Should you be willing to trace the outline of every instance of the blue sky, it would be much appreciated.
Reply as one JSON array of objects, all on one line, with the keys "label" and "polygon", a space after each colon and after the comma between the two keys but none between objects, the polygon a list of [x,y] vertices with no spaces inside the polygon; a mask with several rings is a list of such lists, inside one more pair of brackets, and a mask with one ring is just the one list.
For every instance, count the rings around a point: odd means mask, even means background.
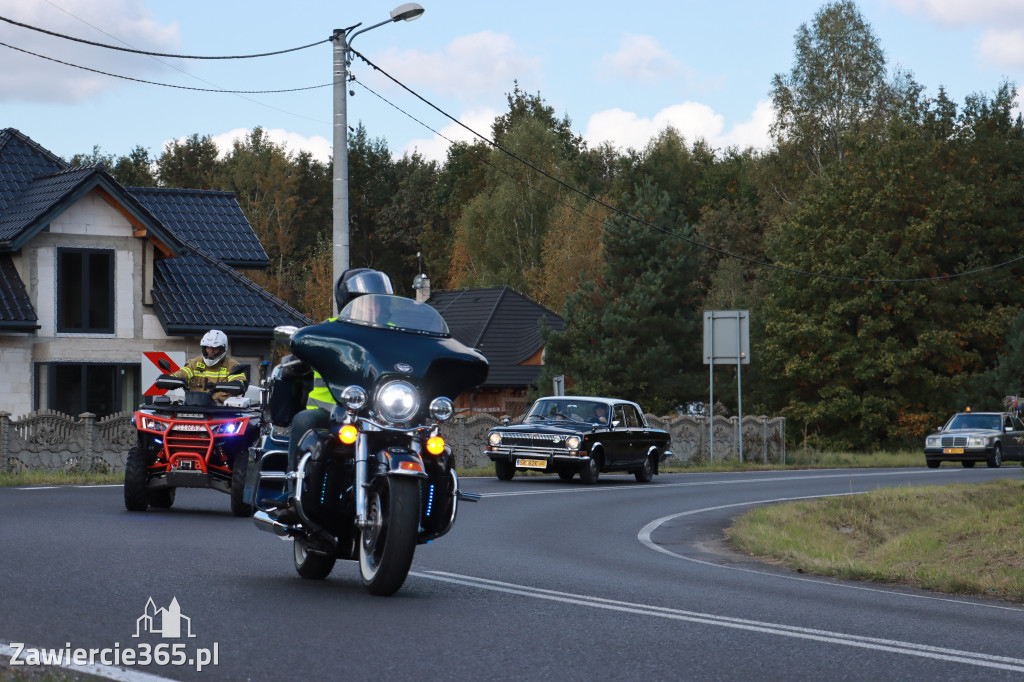
[{"label": "blue sky", "polygon": [[[636,0],[626,3],[519,0],[515,3],[420,0],[427,12],[415,21],[386,24],[356,37],[352,46],[441,109],[486,135],[495,116],[506,111],[506,95],[516,83],[527,93],[538,93],[592,145],[607,141],[620,148],[639,148],[667,125],[675,125],[690,141],[702,136],[715,146],[765,146],[772,114],[769,96],[771,77],[793,67],[793,35],[801,23],[810,23],[821,2],[799,0],[710,2],[686,0]],[[322,87],[289,94],[231,95],[157,86],[94,74],[0,47],[0,128],[13,126],[62,157],[93,150],[121,156],[140,144],[157,157],[166,142],[196,133],[213,137],[224,150],[238,136],[259,125],[290,150],[306,149],[325,161],[332,150],[332,47],[327,43],[286,55],[256,59],[203,61],[148,57],[77,44],[0,22],[0,42],[68,62],[136,79],[188,87],[252,90]],[[284,49],[324,40],[337,28],[382,22],[400,1],[327,2],[246,0],[0,0],[2,17],[92,41],[172,54],[241,55]],[[885,50],[890,70],[897,66],[912,73],[932,96],[942,85],[958,104],[972,92],[992,93],[1004,80],[1024,83],[1024,0],[863,0],[857,4]],[[384,138],[395,155],[416,150],[431,159],[443,159],[447,143],[429,128],[453,139],[468,139],[469,133],[356,61],[351,70],[361,83],[407,112],[401,113],[358,84],[348,102],[348,124],[363,123],[372,138]]]}]

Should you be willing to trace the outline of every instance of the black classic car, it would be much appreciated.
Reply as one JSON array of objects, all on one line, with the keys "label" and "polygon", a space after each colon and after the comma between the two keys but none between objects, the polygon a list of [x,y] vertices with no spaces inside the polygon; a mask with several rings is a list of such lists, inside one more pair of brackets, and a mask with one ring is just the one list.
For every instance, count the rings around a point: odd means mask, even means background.
[{"label": "black classic car", "polygon": [[563,480],[569,481],[578,473],[583,483],[594,484],[601,472],[622,471],[634,473],[637,481],[648,482],[658,473],[659,463],[671,455],[669,432],[649,427],[640,406],[630,401],[596,397],[557,396],[540,398],[531,407],[521,424],[513,425],[507,423],[489,430],[486,454],[494,462],[497,476],[500,480],[511,480],[517,470],[556,473]]},{"label": "black classic car", "polygon": [[956,414],[937,432],[926,437],[924,451],[928,468],[938,468],[942,461],[960,462],[963,467],[970,468],[977,462],[986,462],[989,467],[998,467],[1006,460],[1024,460],[1024,425],[1016,414],[1001,412],[962,412]]}]

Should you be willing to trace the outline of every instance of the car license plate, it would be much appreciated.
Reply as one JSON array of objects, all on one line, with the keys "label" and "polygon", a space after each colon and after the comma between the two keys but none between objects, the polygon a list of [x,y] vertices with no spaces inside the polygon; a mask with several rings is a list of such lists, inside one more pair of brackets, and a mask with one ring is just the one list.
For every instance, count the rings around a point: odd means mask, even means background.
[{"label": "car license plate", "polygon": [[965,449],[961,448],[944,448],[943,451],[944,454],[963,454]]},{"label": "car license plate", "polygon": [[544,460],[518,458],[516,462],[516,467],[531,468],[546,468],[547,462]]}]

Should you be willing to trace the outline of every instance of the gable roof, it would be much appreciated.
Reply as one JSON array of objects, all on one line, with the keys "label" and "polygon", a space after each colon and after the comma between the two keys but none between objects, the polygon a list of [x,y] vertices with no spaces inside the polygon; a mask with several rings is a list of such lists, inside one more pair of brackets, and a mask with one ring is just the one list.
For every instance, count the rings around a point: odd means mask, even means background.
[{"label": "gable roof", "polygon": [[488,377],[483,387],[503,386],[527,387],[534,383],[541,370],[541,365],[521,365],[545,345],[540,333],[540,322],[557,331],[562,331],[564,327],[562,318],[550,310],[508,287],[499,287],[450,291],[433,291],[426,302],[439,311],[447,323],[454,338],[484,354],[490,365]]},{"label": "gable roof", "polygon": [[266,337],[280,324],[307,325],[312,321],[229,267],[266,268],[269,259],[231,192],[123,187],[100,165],[73,167],[18,131],[11,128],[0,130],[0,331],[32,331],[40,327],[25,286],[8,252],[18,251],[65,210],[94,189],[132,224],[135,236],[152,240],[166,257],[154,263],[153,295],[154,309],[166,333],[173,335],[193,335],[217,327],[241,336]]},{"label": "gable roof", "polygon": [[13,129],[0,130],[0,252],[18,250],[75,202],[95,189],[122,212],[134,226],[144,228],[169,253],[180,253],[182,241],[162,224],[99,165],[71,167],[27,137]]},{"label": "gable roof", "polygon": [[0,253],[0,330],[7,331],[33,331],[39,328],[38,319],[24,285],[14,265],[11,255],[6,253]]},{"label": "gable roof", "polygon": [[269,264],[268,257],[241,209],[233,192],[221,191],[157,188],[127,187],[127,191],[133,196],[177,236],[185,241],[194,243],[207,253],[216,254],[220,261],[233,267],[250,268],[266,268]]},{"label": "gable roof", "polygon": [[155,264],[152,294],[156,314],[166,332],[172,335],[199,335],[215,327],[235,336],[248,337],[265,337],[272,334],[274,326],[283,325],[307,326],[313,321],[217,259],[198,249],[194,249],[181,256],[159,260]]}]

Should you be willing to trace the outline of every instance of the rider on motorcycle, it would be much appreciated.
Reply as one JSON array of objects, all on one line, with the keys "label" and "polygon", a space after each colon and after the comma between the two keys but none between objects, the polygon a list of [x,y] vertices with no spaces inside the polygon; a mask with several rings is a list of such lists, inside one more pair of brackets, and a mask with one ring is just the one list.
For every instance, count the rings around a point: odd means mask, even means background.
[{"label": "rider on motorcycle", "polygon": [[[298,445],[304,435],[311,430],[328,427],[331,410],[337,404],[323,378],[314,368],[313,373],[313,387],[308,396],[306,408],[292,419],[288,450],[288,471],[292,472],[296,470]],[[365,294],[394,294],[392,284],[387,275],[382,272],[367,268],[347,269],[339,279],[335,287],[335,296],[338,314],[351,301]],[[278,519],[288,524],[294,517],[294,503],[295,487],[293,482],[289,480],[288,499],[288,507],[279,514]],[[326,322],[334,322],[338,318],[331,318]]]},{"label": "rider on motorcycle", "polygon": [[218,404],[222,404],[229,394],[222,392],[213,392],[215,384],[236,383],[244,387],[246,378],[244,373],[236,371],[239,363],[227,355],[227,336],[221,330],[210,330],[201,338],[202,355],[190,360],[172,375],[187,380],[186,390],[212,393],[213,400]]}]

